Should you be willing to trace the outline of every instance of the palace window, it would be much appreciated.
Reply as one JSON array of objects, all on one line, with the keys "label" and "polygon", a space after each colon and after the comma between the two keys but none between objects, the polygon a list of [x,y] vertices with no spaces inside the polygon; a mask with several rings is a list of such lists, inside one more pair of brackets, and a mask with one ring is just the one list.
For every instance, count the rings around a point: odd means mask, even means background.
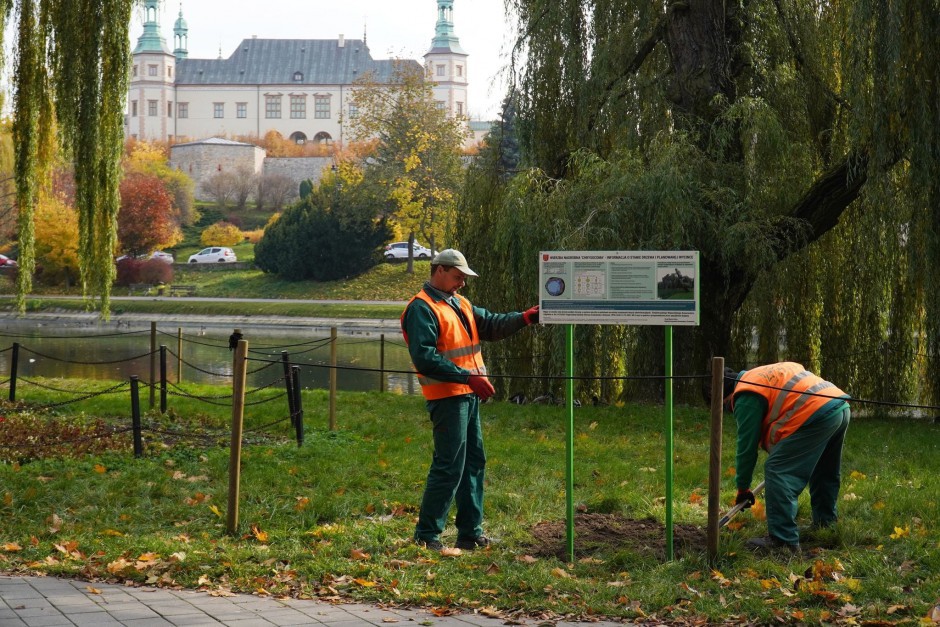
[{"label": "palace window", "polygon": [[219,119],[224,118],[224,103],[215,102],[217,103],[213,103],[213,117]]},{"label": "palace window", "polygon": [[131,116],[133,117],[137,117],[138,113],[138,104],[136,100],[131,101]]},{"label": "palace window", "polygon": [[456,105],[456,114],[461,117],[464,113],[463,108],[463,102],[457,102]]},{"label": "palace window", "polygon": [[177,118],[188,118],[188,103],[184,102],[178,102],[177,105]]},{"label": "palace window", "polygon": [[306,97],[303,95],[290,95],[290,115],[291,119],[306,119]]},{"label": "palace window", "polygon": [[236,118],[247,118],[247,102],[237,102],[236,105]]},{"label": "palace window", "polygon": [[281,118],[281,95],[269,95],[265,97],[265,117],[269,119],[277,119]]},{"label": "palace window", "polygon": [[445,76],[445,65],[437,65],[436,68],[436,73],[438,77],[442,77]]},{"label": "palace window", "polygon": [[167,108],[167,117],[172,118],[173,116],[173,105],[172,101],[168,101]]},{"label": "palace window", "polygon": [[158,66],[156,65],[148,65],[148,75],[151,76],[158,76]]},{"label": "palace window", "polygon": [[148,100],[148,116],[154,117],[158,115],[158,100]]},{"label": "palace window", "polygon": [[463,66],[461,65],[457,65],[456,68],[456,74],[459,78],[463,76]]},{"label": "palace window", "polygon": [[330,106],[330,96],[315,96],[315,119],[329,119],[331,115]]},{"label": "palace window", "polygon": [[349,104],[349,108],[348,113],[349,118],[357,118],[358,116],[358,108],[356,104]]}]

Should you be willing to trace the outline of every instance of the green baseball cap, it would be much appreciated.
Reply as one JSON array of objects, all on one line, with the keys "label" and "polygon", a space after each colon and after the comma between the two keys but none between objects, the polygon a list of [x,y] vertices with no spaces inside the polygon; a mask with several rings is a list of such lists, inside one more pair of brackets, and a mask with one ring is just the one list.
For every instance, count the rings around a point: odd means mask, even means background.
[{"label": "green baseball cap", "polygon": [[477,273],[470,269],[464,256],[461,252],[455,249],[445,249],[433,257],[432,264],[452,267],[456,268],[468,276],[478,277]]}]

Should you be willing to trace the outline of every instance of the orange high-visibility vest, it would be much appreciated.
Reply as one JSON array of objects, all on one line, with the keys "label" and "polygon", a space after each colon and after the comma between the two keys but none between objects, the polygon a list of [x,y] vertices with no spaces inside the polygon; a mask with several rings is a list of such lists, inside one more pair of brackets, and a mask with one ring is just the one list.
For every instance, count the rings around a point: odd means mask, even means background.
[{"label": "orange high-visibility vest", "polygon": [[[486,375],[486,368],[483,362],[479,338],[471,304],[464,298],[458,299],[461,310],[469,323],[470,334],[451,305],[444,301],[436,301],[423,290],[409,301],[409,305],[415,298],[419,298],[429,305],[437,318],[439,332],[436,346],[439,353],[456,365],[474,374]],[[423,394],[427,400],[432,400],[473,393],[472,389],[465,384],[441,381],[418,372],[417,376]],[[408,338],[403,328],[403,334],[407,344]]]},{"label": "orange high-visibility vest", "polygon": [[777,443],[793,433],[818,410],[834,398],[848,396],[833,384],[804,369],[803,365],[792,362],[782,362],[759,367],[746,371],[739,379],[735,387],[732,400],[732,411],[734,398],[742,392],[752,392],[764,397],[768,403],[768,411],[763,421],[762,428],[761,447],[768,451]]}]

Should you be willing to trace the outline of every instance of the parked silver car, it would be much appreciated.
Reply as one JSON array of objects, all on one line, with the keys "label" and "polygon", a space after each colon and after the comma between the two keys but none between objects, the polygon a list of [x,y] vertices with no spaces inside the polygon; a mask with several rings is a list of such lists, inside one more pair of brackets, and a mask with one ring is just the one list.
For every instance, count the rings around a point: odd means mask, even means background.
[{"label": "parked silver car", "polygon": [[190,256],[187,263],[217,263],[236,262],[237,258],[233,250],[227,247],[207,247],[197,253]]}]

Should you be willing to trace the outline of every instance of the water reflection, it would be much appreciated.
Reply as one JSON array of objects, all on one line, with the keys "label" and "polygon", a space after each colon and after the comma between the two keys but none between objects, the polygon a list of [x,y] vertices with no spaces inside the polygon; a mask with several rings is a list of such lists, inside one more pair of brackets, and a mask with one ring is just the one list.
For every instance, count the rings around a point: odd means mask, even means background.
[{"label": "water reflection", "polygon": [[[0,335],[0,378],[5,379],[10,375],[12,353],[9,349],[15,341],[19,344],[18,376],[126,380],[135,374],[144,382],[151,380],[151,361],[155,380],[160,378],[160,354],[151,357],[151,335],[149,330],[92,334],[83,329],[54,329],[46,326],[41,333],[27,331]],[[399,335],[386,335],[384,341],[379,333],[360,336],[338,336],[337,341],[337,385],[340,390],[364,391],[379,390],[384,375],[386,390],[412,395],[418,390],[404,343]],[[264,387],[283,377],[282,353],[286,351],[292,364],[301,366],[300,377],[302,386],[308,388],[329,388],[331,345],[330,337],[308,335],[301,337],[283,332],[266,333],[261,329],[245,329],[244,336],[249,343],[248,388]],[[169,331],[158,329],[155,344],[166,346],[167,380],[173,384],[179,381],[231,385],[233,369],[233,354],[228,347],[228,334],[220,330],[183,330],[181,348],[177,328]],[[384,345],[384,374],[379,371]]]}]

